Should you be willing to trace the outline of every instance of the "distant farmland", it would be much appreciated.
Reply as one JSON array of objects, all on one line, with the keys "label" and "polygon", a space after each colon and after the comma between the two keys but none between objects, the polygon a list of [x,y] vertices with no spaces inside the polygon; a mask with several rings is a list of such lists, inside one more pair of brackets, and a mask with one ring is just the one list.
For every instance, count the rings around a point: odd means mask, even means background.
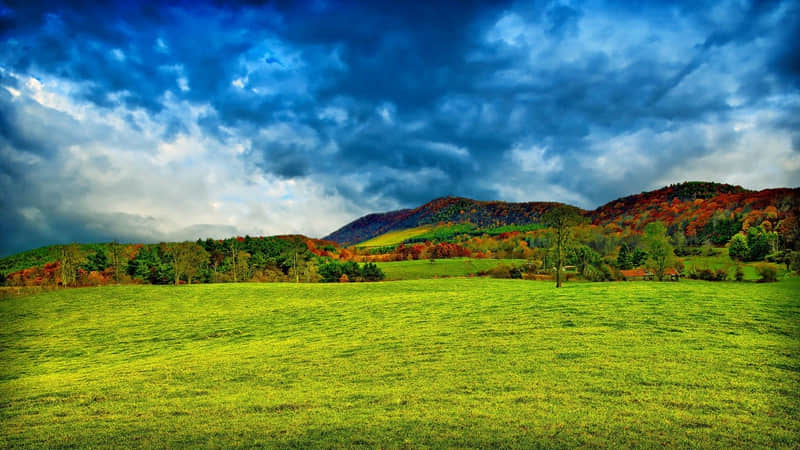
[{"label": "distant farmland", "polygon": [[377,247],[394,245],[399,244],[406,240],[423,234],[431,230],[434,226],[421,226],[418,227],[394,231],[389,232],[363,242],[357,245],[359,247]]}]

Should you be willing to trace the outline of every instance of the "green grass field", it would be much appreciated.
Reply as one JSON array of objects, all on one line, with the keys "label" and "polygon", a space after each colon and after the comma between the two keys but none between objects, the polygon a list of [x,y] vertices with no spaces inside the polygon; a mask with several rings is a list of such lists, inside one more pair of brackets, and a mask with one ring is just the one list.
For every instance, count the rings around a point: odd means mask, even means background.
[{"label": "green grass field", "polygon": [[668,283],[569,283],[559,290],[544,282],[461,278],[377,283],[325,284],[227,284],[184,286],[125,286],[66,290],[0,300],[0,447],[164,447],[187,446],[346,447],[516,447],[633,446],[774,447],[798,448],[800,437],[800,279],[771,284],[690,282]]},{"label": "green grass field", "polygon": [[487,270],[500,264],[515,265],[524,265],[526,260],[502,259],[451,258],[453,259],[436,259],[433,263],[429,260],[416,260],[376,263],[386,275],[386,280],[403,280],[426,279],[437,277],[462,277],[472,275]]},{"label": "green grass field", "polygon": [[396,245],[401,243],[408,239],[425,233],[432,229],[433,225],[427,225],[418,227],[388,232],[358,244],[357,247],[378,247]]},{"label": "green grass field", "polygon": [[700,268],[707,268],[715,270],[722,268],[728,271],[730,280],[734,280],[734,274],[737,264],[741,264],[744,276],[744,280],[753,281],[760,279],[755,267],[759,264],[767,264],[773,266],[777,272],[778,280],[790,276],[784,264],[779,264],[760,262],[738,262],[730,259],[727,253],[727,249],[722,249],[724,253],[716,256],[689,256],[683,258],[685,268],[684,273],[688,272],[691,267]]}]

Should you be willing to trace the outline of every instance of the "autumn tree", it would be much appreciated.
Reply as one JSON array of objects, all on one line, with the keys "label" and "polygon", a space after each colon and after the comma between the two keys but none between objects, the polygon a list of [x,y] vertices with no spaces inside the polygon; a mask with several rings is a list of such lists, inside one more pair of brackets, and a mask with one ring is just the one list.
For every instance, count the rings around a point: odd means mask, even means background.
[{"label": "autumn tree", "polygon": [[85,256],[76,242],[71,244],[58,246],[58,257],[60,265],[60,274],[62,283],[66,287],[71,283],[76,286],[77,284],[77,272],[80,265],[84,263]]},{"label": "autumn tree", "polygon": [[663,222],[652,222],[647,225],[644,230],[644,237],[645,243],[648,249],[649,260],[648,260],[650,267],[654,272],[659,281],[663,280],[667,267],[672,263],[674,254],[673,249],[666,235],[666,228]]},{"label": "autumn tree", "polygon": [[179,284],[180,277],[185,275],[190,285],[192,278],[196,276],[203,264],[208,261],[208,253],[199,245],[193,242],[188,241],[173,244],[169,246],[168,254],[170,256],[173,267],[175,279],[175,285]]},{"label": "autumn tree", "polygon": [[572,227],[580,223],[583,218],[576,208],[565,205],[557,205],[542,216],[542,222],[553,229],[554,236],[554,240],[556,276],[556,287],[561,287],[562,283],[561,278],[561,274],[566,255],[566,250],[572,237]]},{"label": "autumn tree", "polygon": [[219,249],[213,249],[210,254],[210,263],[213,270],[213,278],[214,282],[218,282],[217,274],[217,270],[220,265],[224,262],[225,256]]}]

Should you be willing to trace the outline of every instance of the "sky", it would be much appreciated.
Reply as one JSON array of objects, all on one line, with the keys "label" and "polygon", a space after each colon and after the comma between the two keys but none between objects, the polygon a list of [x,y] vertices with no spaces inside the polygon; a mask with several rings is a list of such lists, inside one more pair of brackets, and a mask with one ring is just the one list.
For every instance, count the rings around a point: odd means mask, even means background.
[{"label": "sky", "polygon": [[320,238],[363,214],[416,206],[443,195],[510,201],[560,201],[591,209],[619,197],[686,180],[727,182],[754,189],[800,185],[800,3],[793,1],[634,2],[608,1],[504,2],[217,2],[82,2],[0,2],[0,256],[48,244],[72,242],[150,242],[244,235],[304,234]]}]

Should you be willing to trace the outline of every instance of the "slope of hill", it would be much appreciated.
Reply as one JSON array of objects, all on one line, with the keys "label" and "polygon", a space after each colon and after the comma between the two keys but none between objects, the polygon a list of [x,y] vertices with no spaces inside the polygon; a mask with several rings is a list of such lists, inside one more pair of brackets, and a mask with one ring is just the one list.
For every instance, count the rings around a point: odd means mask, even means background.
[{"label": "slope of hill", "polygon": [[436,199],[417,208],[367,215],[348,224],[323,238],[344,245],[350,245],[362,242],[388,232],[438,223],[470,223],[480,227],[530,224],[538,221],[540,216],[559,203],[551,202],[528,202],[514,203],[498,201],[482,201],[450,196]]},{"label": "slope of hill", "polygon": [[641,229],[648,223],[661,220],[668,226],[672,234],[682,232],[691,243],[698,244],[708,240],[717,245],[726,243],[731,236],[753,223],[760,224],[767,217],[779,227],[782,223],[793,227],[800,205],[800,188],[780,188],[757,191],[746,190],[739,186],[714,183],[688,182],[669,186],[661,189],[618,199],[601,206],[588,214],[594,224],[615,227],[619,229]]},{"label": "slope of hill", "polygon": [[[760,216],[773,215],[780,220],[787,216],[796,221],[796,211],[800,210],[800,188],[783,188],[752,191],[734,185],[706,182],[685,182],[660,189],[614,200],[594,210],[581,212],[595,225],[616,227],[620,229],[642,229],[647,223],[657,220],[664,221],[670,228],[671,233],[682,232],[697,244],[709,238],[716,244],[724,243],[750,220],[757,221]],[[438,223],[470,223],[480,227],[529,224],[538,222],[541,215],[557,203],[545,202],[514,203],[498,201],[479,201],[458,197],[443,197],[416,208],[363,216],[323,238],[345,245],[352,245],[389,232]]]}]

